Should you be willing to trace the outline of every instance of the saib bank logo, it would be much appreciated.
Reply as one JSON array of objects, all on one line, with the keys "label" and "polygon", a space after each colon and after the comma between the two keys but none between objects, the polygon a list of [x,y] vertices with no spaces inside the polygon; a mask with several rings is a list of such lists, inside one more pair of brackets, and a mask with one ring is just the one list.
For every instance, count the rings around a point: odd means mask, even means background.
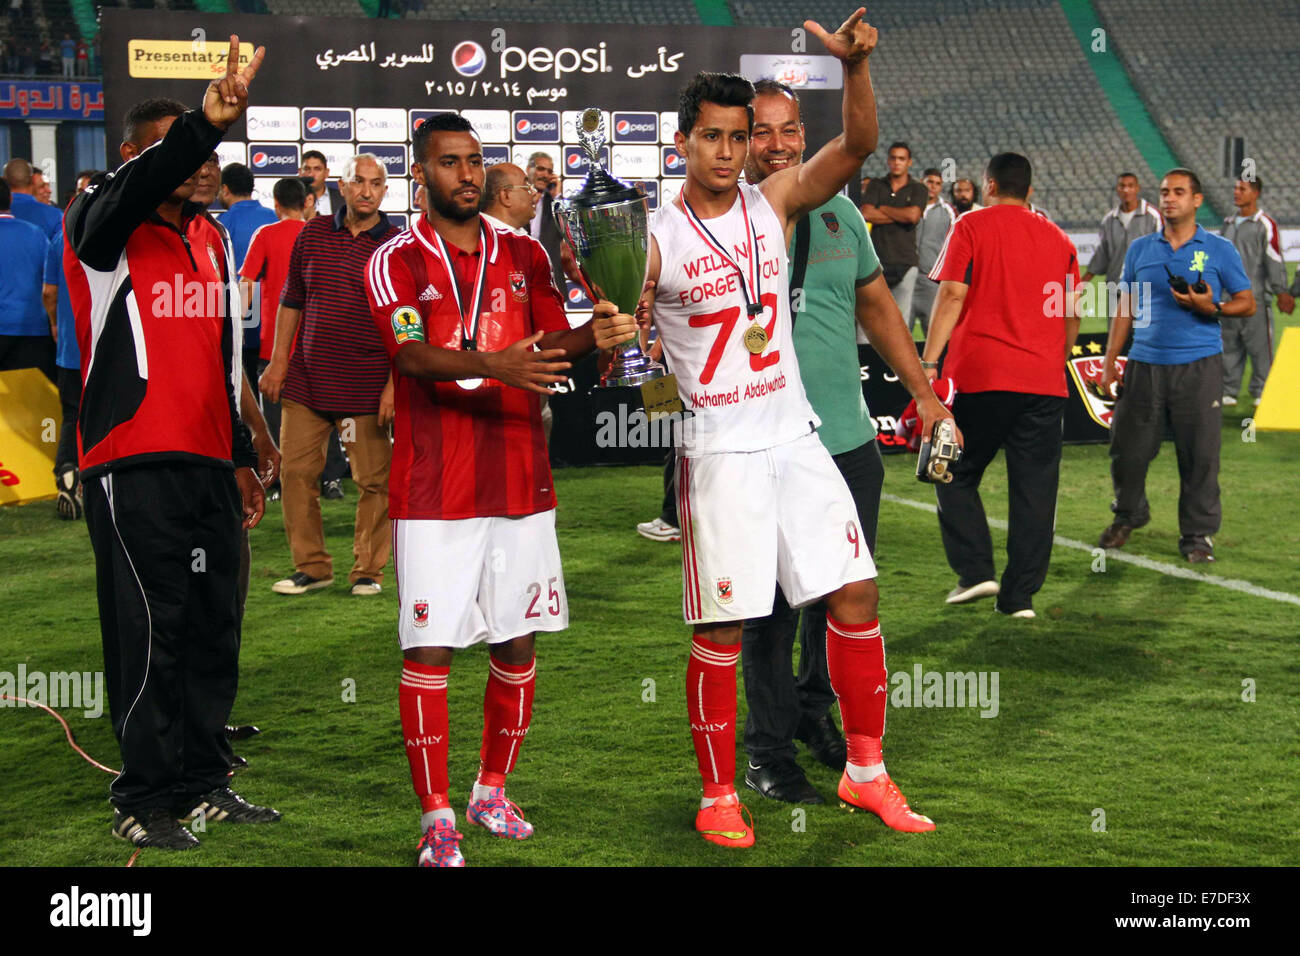
[{"label": "saib bank logo", "polygon": [[454,67],[459,74],[466,77],[474,77],[483,71],[486,65],[486,51],[476,42],[467,40],[460,43],[452,50],[452,62]]},{"label": "saib bank logo", "polygon": [[353,125],[352,110],[346,109],[303,108],[303,127],[304,139],[315,141],[350,141],[353,137],[352,131]]}]

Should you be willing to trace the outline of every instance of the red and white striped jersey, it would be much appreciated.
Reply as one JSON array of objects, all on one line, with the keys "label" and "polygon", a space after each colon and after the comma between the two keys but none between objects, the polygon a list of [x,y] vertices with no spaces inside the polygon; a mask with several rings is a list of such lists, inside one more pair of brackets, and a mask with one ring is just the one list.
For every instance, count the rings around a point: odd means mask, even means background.
[{"label": "red and white striped jersey", "polygon": [[[555,508],[556,502],[538,395],[491,379],[474,382],[444,382],[401,376],[394,362],[395,412],[393,457],[389,481],[390,517],[405,519],[449,519],[527,515]],[[570,329],[546,253],[535,239],[488,226],[483,230],[478,250],[468,254],[449,244],[445,249],[454,261],[446,262],[432,227],[422,215],[415,225],[377,248],[366,271],[366,287],[373,318],[391,360],[401,348],[415,342],[460,350],[465,330],[458,302],[478,301],[475,346],[479,351],[498,351],[538,331],[564,331]]]},{"label": "red and white striped jersey", "polygon": [[[733,207],[721,217],[698,221],[674,202],[658,209],[650,231],[658,246],[661,264],[653,313],[670,369],[677,378],[682,402],[694,413],[678,429],[678,449],[685,455],[763,450],[796,439],[821,424],[805,395],[793,344],[786,245],[782,223],[757,187],[741,184]],[[747,301],[763,306],[756,320],[767,334],[767,344],[758,355],[747,350],[744,336],[754,322],[747,313]]]}]

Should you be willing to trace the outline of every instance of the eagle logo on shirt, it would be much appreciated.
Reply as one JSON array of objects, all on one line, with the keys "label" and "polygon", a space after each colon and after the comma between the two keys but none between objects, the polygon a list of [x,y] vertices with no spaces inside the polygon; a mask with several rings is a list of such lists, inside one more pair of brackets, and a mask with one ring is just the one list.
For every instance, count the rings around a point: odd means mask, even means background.
[{"label": "eagle logo on shirt", "polygon": [[839,223],[836,215],[832,212],[822,212],[821,217],[828,231],[832,234],[838,233],[839,229]]},{"label": "eagle logo on shirt", "polygon": [[424,331],[420,315],[417,310],[409,306],[400,306],[391,314],[391,324],[396,342],[400,345],[408,341],[425,341]]},{"label": "eagle logo on shirt", "polygon": [[528,292],[526,283],[524,273],[520,272],[511,272],[508,277],[511,291],[515,300],[520,302],[527,301],[528,297]]},{"label": "eagle logo on shirt", "polygon": [[1197,250],[1193,255],[1191,266],[1191,270],[1195,272],[1204,272],[1208,258],[1208,254],[1202,250]]}]

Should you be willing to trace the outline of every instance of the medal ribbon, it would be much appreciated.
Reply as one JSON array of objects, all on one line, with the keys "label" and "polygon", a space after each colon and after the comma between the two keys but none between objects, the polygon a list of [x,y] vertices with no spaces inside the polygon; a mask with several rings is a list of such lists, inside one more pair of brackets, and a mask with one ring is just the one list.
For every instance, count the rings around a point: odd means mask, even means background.
[{"label": "medal ribbon", "polygon": [[486,231],[480,219],[479,266],[474,295],[468,315],[472,317],[472,327],[462,302],[459,287],[459,281],[453,261],[442,238],[436,229],[431,229],[433,236],[448,272],[452,291],[461,322],[462,338],[462,350],[476,350],[479,325],[481,316],[480,307],[485,297],[486,285],[486,267],[489,256],[486,246]]},{"label": "medal ribbon", "polygon": [[741,281],[741,289],[746,305],[747,314],[756,322],[762,311],[761,298],[761,284],[757,259],[758,251],[756,234],[748,216],[747,206],[742,189],[739,193],[742,209],[742,214],[748,241],[749,258],[752,270],[750,285],[755,292],[752,300],[746,283],[747,275],[727,253],[721,243],[715,238],[692,208],[683,191],[680,195],[688,220],[700,237],[713,252],[721,257],[725,263],[735,269]]}]

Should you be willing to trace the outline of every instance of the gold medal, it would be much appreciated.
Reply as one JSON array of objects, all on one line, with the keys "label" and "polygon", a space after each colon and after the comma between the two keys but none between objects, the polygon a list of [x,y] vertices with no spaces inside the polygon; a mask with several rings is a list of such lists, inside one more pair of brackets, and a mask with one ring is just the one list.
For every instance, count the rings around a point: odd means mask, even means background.
[{"label": "gold medal", "polygon": [[744,345],[749,352],[755,355],[762,354],[769,342],[769,337],[766,331],[756,323],[748,328],[744,334]]}]

